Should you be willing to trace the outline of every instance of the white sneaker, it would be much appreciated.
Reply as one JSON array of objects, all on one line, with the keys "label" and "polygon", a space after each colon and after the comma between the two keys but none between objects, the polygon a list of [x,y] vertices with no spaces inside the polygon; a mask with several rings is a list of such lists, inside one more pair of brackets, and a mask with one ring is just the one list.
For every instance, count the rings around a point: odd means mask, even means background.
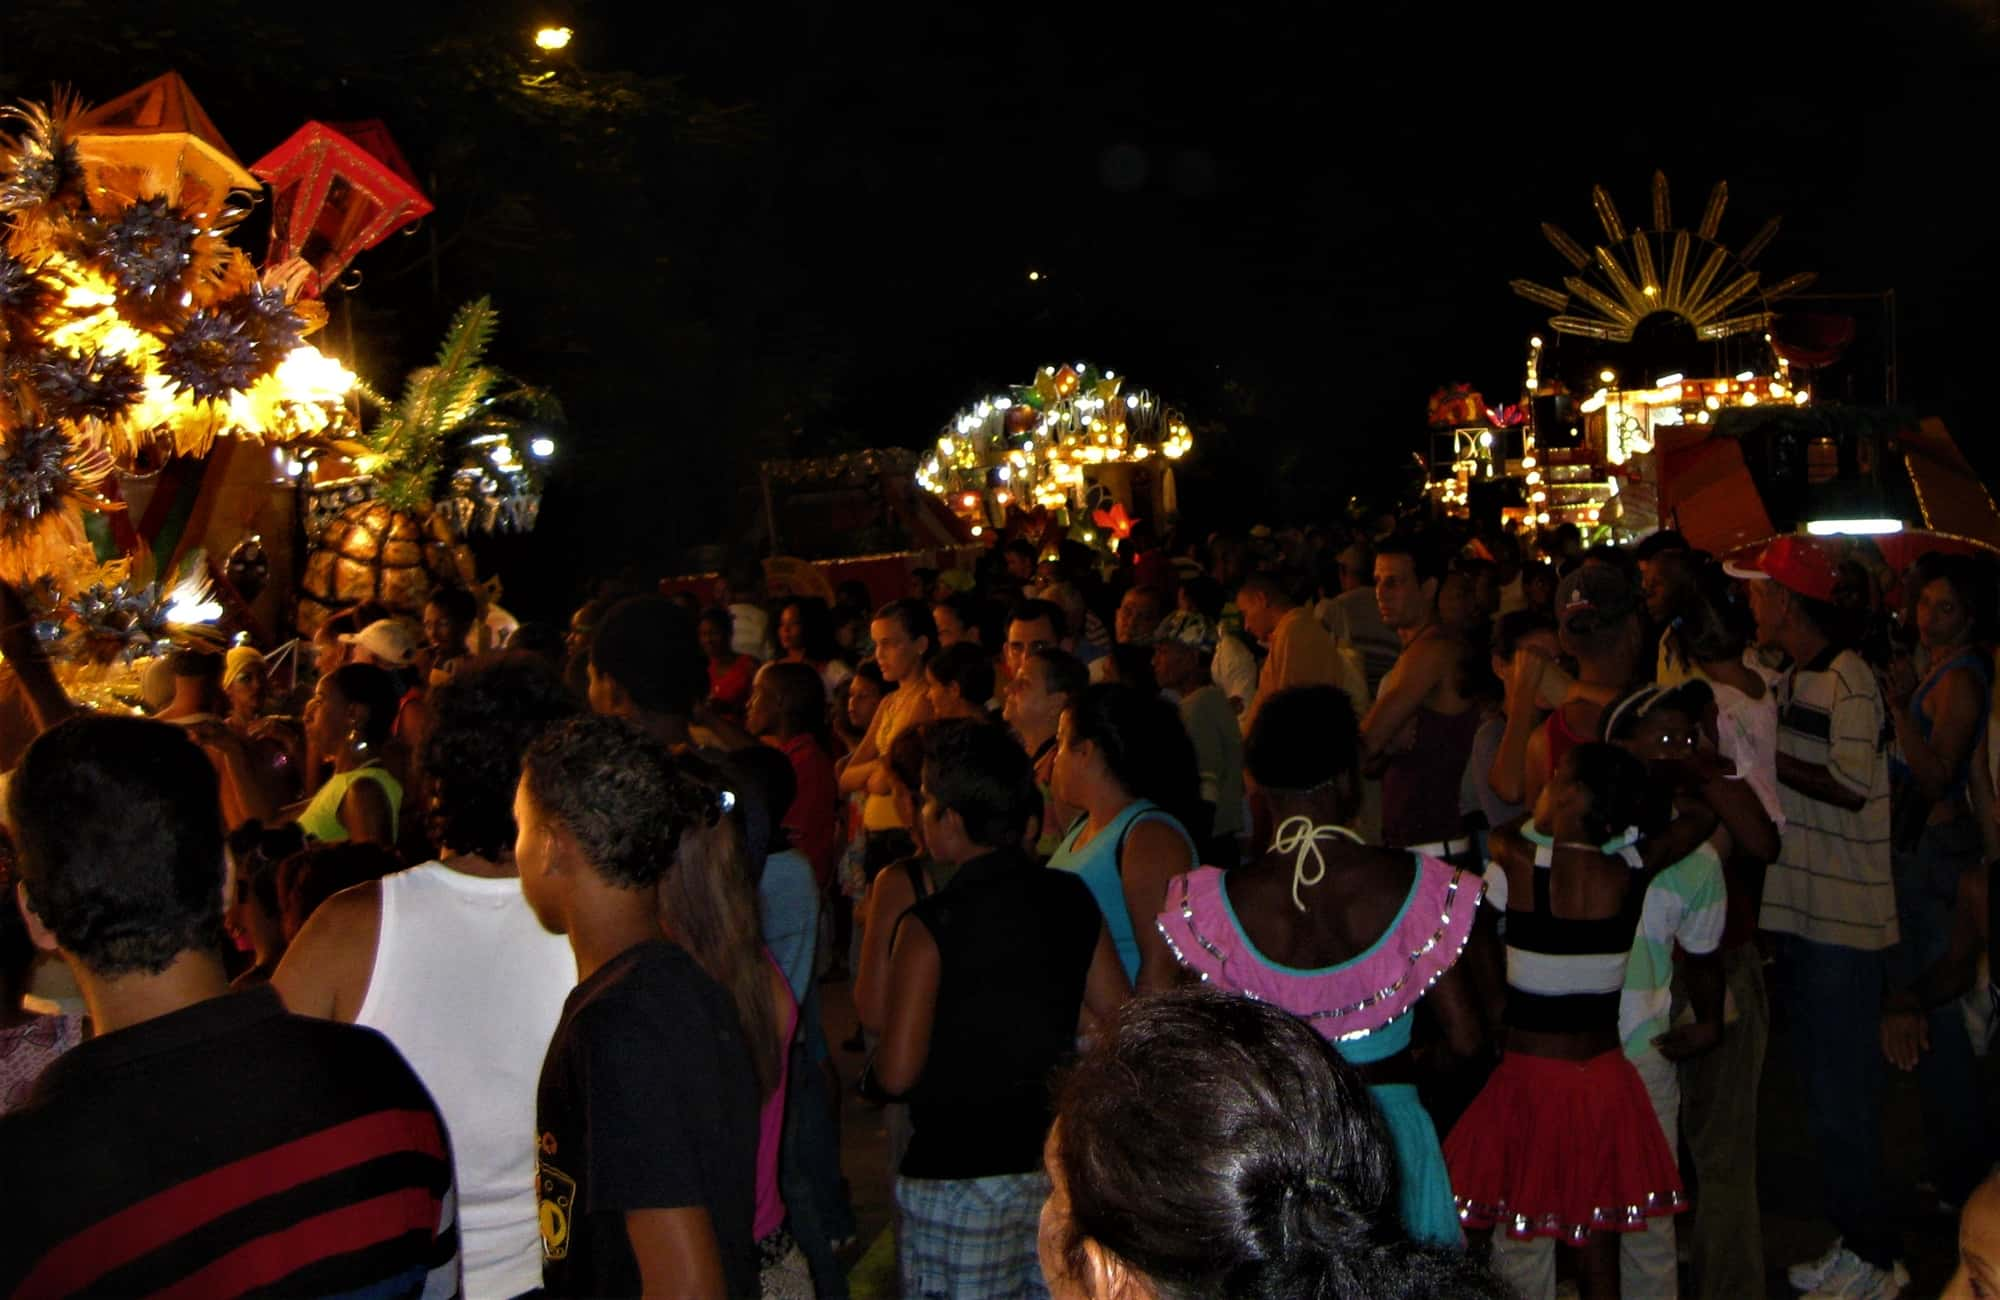
[{"label": "white sneaker", "polygon": [[1825,1253],[1818,1258],[1789,1266],[1787,1274],[1788,1281],[1795,1290],[1810,1291],[1819,1287],[1840,1261],[1841,1256],[1846,1253],[1844,1249],[1844,1238],[1836,1237]]},{"label": "white sneaker", "polygon": [[1895,1300],[1909,1284],[1909,1275],[1900,1260],[1887,1270],[1872,1265],[1843,1248],[1839,1258],[1817,1287],[1808,1293],[1805,1300]]}]

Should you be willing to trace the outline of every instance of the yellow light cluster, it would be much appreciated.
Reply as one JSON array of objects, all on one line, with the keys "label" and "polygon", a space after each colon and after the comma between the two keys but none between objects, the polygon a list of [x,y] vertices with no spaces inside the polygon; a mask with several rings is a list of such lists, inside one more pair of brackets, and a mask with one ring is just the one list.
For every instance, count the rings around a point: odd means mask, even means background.
[{"label": "yellow light cluster", "polygon": [[120,355],[140,370],[144,389],[140,401],[112,426],[87,420],[84,431],[115,455],[128,454],[155,437],[170,438],[175,452],[203,454],[217,436],[234,435],[278,444],[330,435],[345,417],[344,399],[354,386],[356,377],[337,361],[304,344],[293,349],[274,371],[223,401],[202,401],[176,388],[158,368],[160,340],[136,328],[117,311],[113,285],[93,270],[58,256],[53,266],[66,286],[64,302],[70,318],[48,335],[51,343],[73,354]]}]

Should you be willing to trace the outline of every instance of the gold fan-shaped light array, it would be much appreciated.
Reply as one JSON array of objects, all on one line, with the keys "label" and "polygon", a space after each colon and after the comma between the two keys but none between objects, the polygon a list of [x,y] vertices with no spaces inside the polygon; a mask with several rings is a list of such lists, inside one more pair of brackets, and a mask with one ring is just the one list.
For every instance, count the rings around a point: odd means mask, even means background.
[{"label": "gold fan-shaped light array", "polygon": [[1525,279],[1510,282],[1517,295],[1554,311],[1548,325],[1558,333],[1613,342],[1629,342],[1638,323],[1659,312],[1684,319],[1705,342],[1769,328],[1772,303],[1813,283],[1816,273],[1802,272],[1768,285],[1751,265],[1777,234],[1779,219],[1770,219],[1737,254],[1718,241],[1720,223],[1729,198],[1726,180],[1712,189],[1699,226],[1692,231],[1671,225],[1671,195],[1665,175],[1657,170],[1652,179],[1650,228],[1627,227],[1604,186],[1593,186],[1592,201],[1605,241],[1587,250],[1557,225],[1542,223],[1544,237],[1572,268],[1558,288]]}]

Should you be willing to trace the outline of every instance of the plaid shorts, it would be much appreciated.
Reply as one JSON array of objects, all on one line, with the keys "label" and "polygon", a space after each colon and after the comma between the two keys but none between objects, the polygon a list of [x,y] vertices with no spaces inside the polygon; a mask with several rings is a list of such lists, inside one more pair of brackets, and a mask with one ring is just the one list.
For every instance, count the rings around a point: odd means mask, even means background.
[{"label": "plaid shorts", "polygon": [[959,1180],[897,1178],[894,1195],[901,1216],[898,1234],[899,1269],[904,1300],[1045,1300],[1048,1295],[1038,1262],[1037,1241],[1040,1210],[1051,1189],[1047,1175],[1037,1172]]}]

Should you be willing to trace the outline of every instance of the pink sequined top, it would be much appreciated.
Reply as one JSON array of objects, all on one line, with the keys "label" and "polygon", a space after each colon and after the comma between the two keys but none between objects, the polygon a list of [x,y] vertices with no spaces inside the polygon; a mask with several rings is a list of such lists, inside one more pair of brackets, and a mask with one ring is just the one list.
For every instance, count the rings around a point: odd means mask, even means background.
[{"label": "pink sequined top", "polygon": [[[1260,953],[1242,928],[1224,889],[1225,872],[1205,866],[1172,881],[1157,925],[1179,961],[1215,986],[1271,1003],[1307,1021],[1323,1037],[1339,1044],[1350,1059],[1373,1059],[1373,1052],[1356,1051],[1359,1040],[1401,1019],[1461,954],[1476,916],[1483,888],[1481,879],[1430,856],[1420,856],[1411,889],[1393,924],[1364,952],[1341,964],[1309,970],[1277,964]],[[1395,1045],[1381,1044],[1391,1053],[1407,1041],[1407,1021]]]},{"label": "pink sequined top", "polygon": [[0,1114],[6,1114],[25,1104],[33,1084],[47,1065],[81,1041],[83,1017],[75,1015],[38,1015],[18,1026],[0,1029]]}]

